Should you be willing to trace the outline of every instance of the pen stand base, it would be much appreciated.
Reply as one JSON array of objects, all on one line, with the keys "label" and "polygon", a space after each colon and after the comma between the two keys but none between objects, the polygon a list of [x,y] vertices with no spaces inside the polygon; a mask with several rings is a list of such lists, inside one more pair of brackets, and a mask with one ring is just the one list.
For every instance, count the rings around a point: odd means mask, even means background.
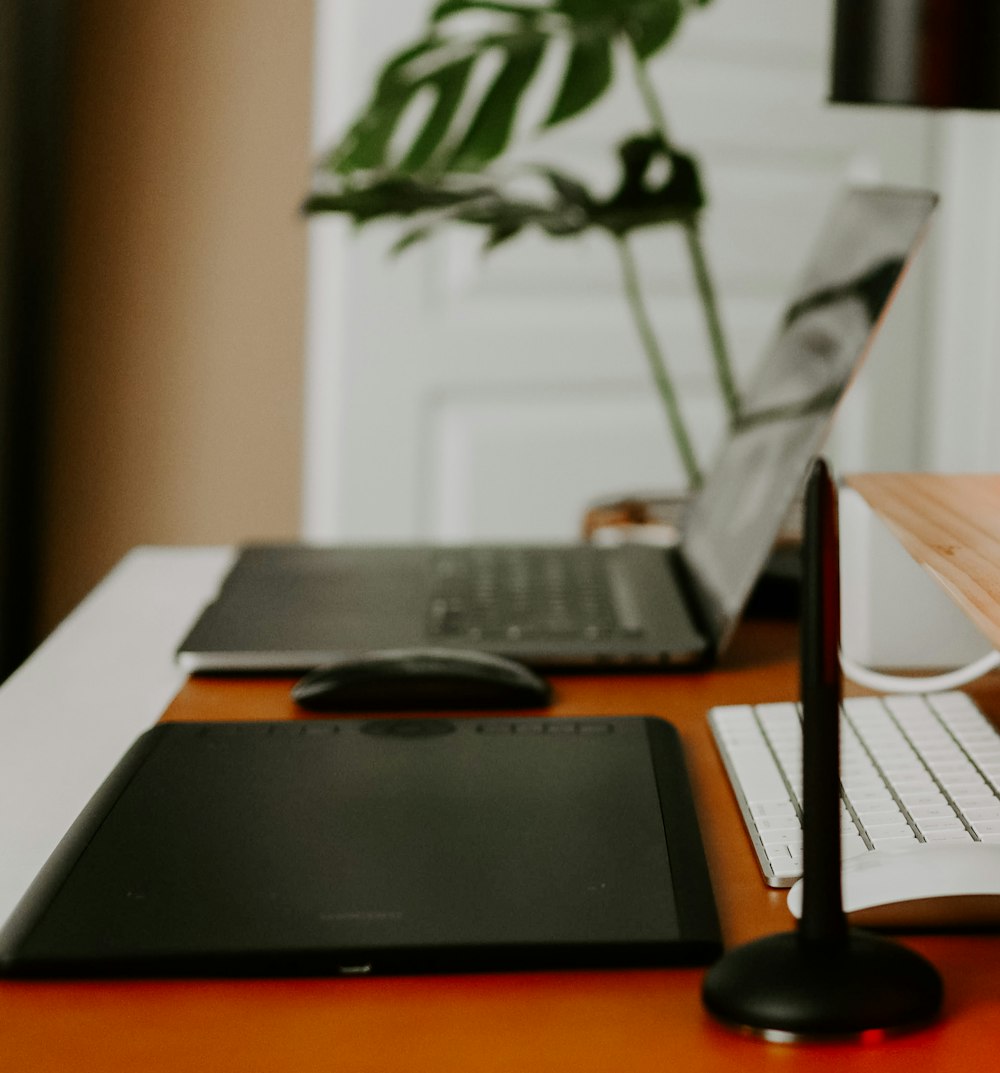
[{"label": "pen stand base", "polygon": [[731,950],[707,972],[703,988],[703,1000],[710,1013],[729,1027],[773,1041],[783,1042],[869,1038],[912,1031],[936,1019],[942,1002],[942,983],[936,970],[920,955],[888,939],[851,929],[841,941],[807,941],[797,931],[773,935]]}]

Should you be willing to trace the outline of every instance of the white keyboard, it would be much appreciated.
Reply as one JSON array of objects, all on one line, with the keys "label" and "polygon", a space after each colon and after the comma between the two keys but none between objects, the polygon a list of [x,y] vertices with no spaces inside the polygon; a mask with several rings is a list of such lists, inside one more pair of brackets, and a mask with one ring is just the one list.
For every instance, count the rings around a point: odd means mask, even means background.
[{"label": "white keyboard", "polygon": [[[841,725],[842,851],[844,858],[884,847],[905,847],[938,842],[1000,842],[1000,735],[965,693],[849,698],[844,701]],[[801,785],[802,743],[800,708],[795,702],[717,707],[709,711],[709,721],[767,884],[776,887],[790,887],[802,871]]]}]

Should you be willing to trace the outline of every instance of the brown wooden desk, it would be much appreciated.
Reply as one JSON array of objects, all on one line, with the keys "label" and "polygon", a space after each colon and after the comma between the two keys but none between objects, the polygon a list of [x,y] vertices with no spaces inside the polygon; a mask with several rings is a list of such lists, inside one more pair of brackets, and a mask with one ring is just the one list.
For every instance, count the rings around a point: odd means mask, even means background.
[{"label": "brown wooden desk", "polygon": [[[349,1070],[353,1073],[566,1071],[584,1073],[783,1069],[880,1070],[991,1070],[1000,1041],[1000,935],[907,937],[939,967],[946,984],[945,1012],[940,1024],[925,1031],[878,1044],[789,1046],[741,1038],[712,1023],[700,1005],[701,969],[334,980],[0,983],[0,1069],[5,1073],[108,1071],[276,1071]],[[788,625],[756,623],[742,630],[723,667],[708,673],[678,676],[569,677],[557,679],[556,715],[657,714],[675,721],[685,743],[727,946],[791,926],[782,894],[765,890],[705,724],[705,710],[714,704],[789,699],[797,694],[794,633]],[[189,682],[165,713],[168,719],[297,718],[285,681],[199,680]],[[1000,717],[1000,679],[990,679],[973,692],[987,712]]]}]

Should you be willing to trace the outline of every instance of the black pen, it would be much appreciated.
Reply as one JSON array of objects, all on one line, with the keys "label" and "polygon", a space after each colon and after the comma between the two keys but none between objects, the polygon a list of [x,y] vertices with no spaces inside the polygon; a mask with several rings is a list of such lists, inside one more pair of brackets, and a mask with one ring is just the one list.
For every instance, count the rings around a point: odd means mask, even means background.
[{"label": "black pen", "polygon": [[769,1039],[792,1040],[846,1038],[881,1038],[884,1032],[908,1030],[933,1020],[940,1011],[943,985],[935,969],[920,955],[881,936],[848,928],[842,900],[840,866],[840,791],[839,736],[841,680],[839,656],[840,612],[837,493],[826,463],[817,458],[810,469],[805,494],[801,623],[801,693],[803,724],[803,904],[797,930],[763,937],[732,949],[705,974],[702,997],[709,1010],[723,1022]]},{"label": "black pen", "polygon": [[800,932],[804,939],[829,943],[844,939],[847,933],[841,893],[839,724],[842,688],[839,657],[840,637],[840,584],[837,491],[828,467],[822,458],[815,459],[805,490],[801,624],[800,683],[803,718],[803,872],[805,876]]}]

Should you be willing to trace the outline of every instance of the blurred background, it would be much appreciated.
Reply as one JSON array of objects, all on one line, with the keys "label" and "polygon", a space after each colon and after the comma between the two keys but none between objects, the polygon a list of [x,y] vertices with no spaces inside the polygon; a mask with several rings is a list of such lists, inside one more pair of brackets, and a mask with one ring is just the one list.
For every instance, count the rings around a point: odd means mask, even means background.
[{"label": "blurred background", "polygon": [[[603,496],[678,490],[682,476],[626,313],[613,254],[590,241],[561,244],[527,236],[483,259],[471,237],[456,230],[391,262],[385,253],[395,235],[377,229],[355,238],[340,219],[300,215],[314,160],[344,129],[382,61],[419,31],[429,7],[421,0],[0,0],[0,676],[11,669],[131,547],[142,544],[218,544],[260,539],[572,538],[588,503]],[[883,181],[938,189],[944,200],[929,243],[837,424],[833,452],[841,469],[995,469],[1000,447],[994,400],[1000,395],[1000,120],[997,116],[828,105],[831,2],[715,0],[693,15],[653,68],[675,140],[701,157],[709,195],[704,237],[739,375],[753,368],[835,191],[847,181]],[[679,237],[665,229],[645,234],[637,248],[646,293],[706,463],[724,428]],[[524,148],[526,154],[610,182],[610,146],[644,125],[634,99],[615,94],[594,114]]]}]

